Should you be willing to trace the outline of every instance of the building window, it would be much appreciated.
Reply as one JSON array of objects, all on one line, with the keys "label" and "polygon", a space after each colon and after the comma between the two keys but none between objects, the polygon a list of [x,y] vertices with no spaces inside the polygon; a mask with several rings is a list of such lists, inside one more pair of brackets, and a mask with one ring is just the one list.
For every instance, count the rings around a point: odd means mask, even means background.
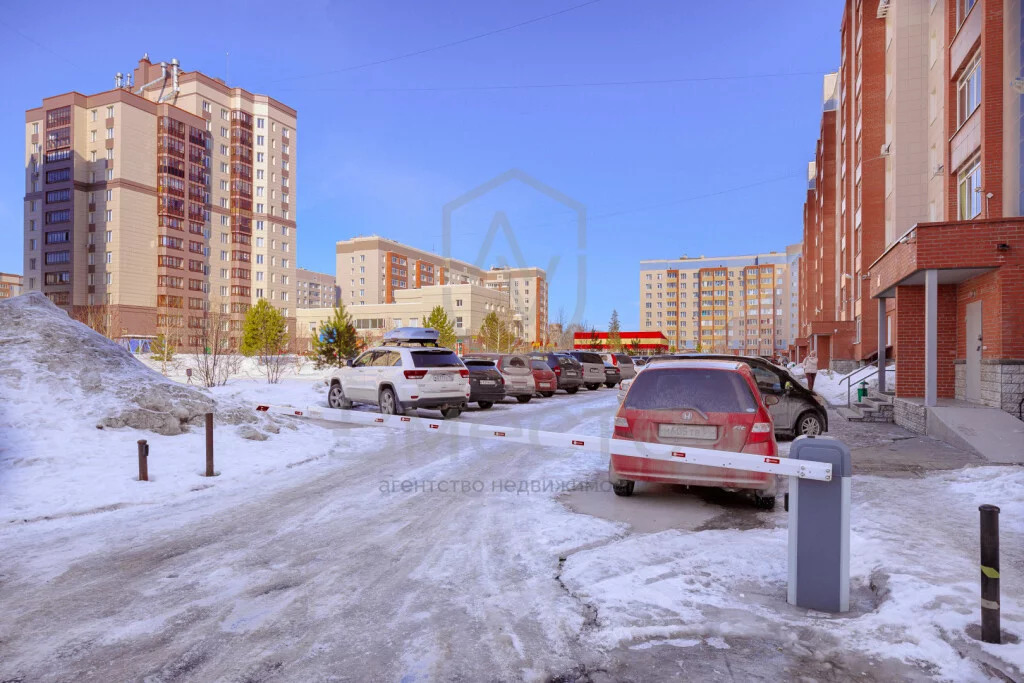
[{"label": "building window", "polygon": [[980,158],[976,158],[968,164],[958,177],[958,219],[963,220],[969,220],[981,214],[982,208],[982,193],[980,167]]},{"label": "building window", "polygon": [[981,102],[981,83],[980,56],[976,56],[966,68],[958,83],[958,125],[962,125],[977,108]]},{"label": "building window", "polygon": [[113,118],[114,116],[114,107],[112,106],[108,106],[107,109],[107,118]]},{"label": "building window", "polygon": [[977,0],[956,0],[957,14],[957,27],[961,25],[972,8],[977,4]]},{"label": "building window", "polygon": [[106,130],[106,139],[113,139],[114,137],[114,128],[109,126]]}]

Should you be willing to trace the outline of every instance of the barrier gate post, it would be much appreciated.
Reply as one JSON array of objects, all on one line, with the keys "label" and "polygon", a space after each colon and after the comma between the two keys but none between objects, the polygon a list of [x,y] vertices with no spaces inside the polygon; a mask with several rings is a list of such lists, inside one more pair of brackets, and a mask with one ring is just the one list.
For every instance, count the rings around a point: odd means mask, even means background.
[{"label": "barrier gate post", "polygon": [[800,436],[793,441],[789,458],[829,463],[834,467],[831,481],[818,481],[790,476],[788,602],[799,607],[825,612],[844,612],[849,609],[850,567],[850,524],[851,456],[848,447],[837,439]]}]

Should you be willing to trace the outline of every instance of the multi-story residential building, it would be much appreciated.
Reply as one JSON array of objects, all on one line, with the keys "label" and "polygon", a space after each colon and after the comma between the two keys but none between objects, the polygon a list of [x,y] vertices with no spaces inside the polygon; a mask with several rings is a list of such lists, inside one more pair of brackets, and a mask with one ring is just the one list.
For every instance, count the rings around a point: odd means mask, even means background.
[{"label": "multi-story residential building", "polygon": [[640,322],[642,331],[661,331],[674,348],[753,355],[771,356],[788,352],[797,315],[800,245],[793,245],[784,252],[740,256],[706,257],[640,261]]},{"label": "multi-story residential building", "polygon": [[[1021,48],[1022,4],[988,0],[919,0],[866,2],[847,0],[843,19],[834,152],[828,150],[830,111],[823,112],[815,185],[805,206],[805,235],[824,238],[817,251],[807,248],[802,272],[801,329],[811,345],[837,352],[834,338],[826,348],[818,328],[854,320],[852,360],[886,359],[875,351],[887,347],[898,362],[896,420],[923,430],[925,412],[941,398],[963,399],[1016,412],[1021,397],[1020,368],[1024,361],[1024,322],[1016,303],[1024,289],[1024,150],[1021,135],[1024,58]],[[830,268],[835,282],[836,319],[811,314],[818,308],[814,281],[826,282]],[[829,186],[836,186],[835,235],[830,246],[827,231]],[[837,158],[834,172],[821,162],[832,154]],[[837,257],[832,267],[827,251],[831,245]],[[886,386],[886,375],[879,371],[879,384]]]},{"label": "multi-story residential building", "polygon": [[340,300],[339,291],[333,275],[297,268],[296,273],[296,308],[334,308]]},{"label": "multi-story residential building", "polygon": [[10,298],[20,295],[23,287],[23,279],[21,275],[5,273],[0,272],[0,299]]},{"label": "multi-story residential building", "polygon": [[396,303],[399,291],[449,284],[471,284],[498,290],[506,294],[512,323],[519,337],[530,343],[544,341],[548,312],[548,294],[546,271],[535,267],[495,267],[484,269],[454,258],[444,257],[378,236],[365,236],[337,242],[336,279],[345,307]]},{"label": "multi-story residential building", "polygon": [[182,71],[177,61],[153,64],[146,55],[128,78],[117,74],[114,89],[92,95],[72,92],[45,98],[40,107],[26,111],[25,276],[28,290],[39,290],[70,313],[100,309],[113,336],[150,336],[159,330],[177,337],[181,345],[199,346],[212,309],[229,333],[228,344],[237,344],[246,310],[258,299],[267,298],[289,318],[294,318],[295,281],[294,154],[296,111],[269,97],[253,94],[196,71]]},{"label": "multi-story residential building", "polygon": [[[484,318],[492,311],[506,321],[511,315],[508,292],[478,284],[460,283],[461,284],[430,285],[417,288],[398,289],[393,293],[394,299],[391,303],[370,303],[345,307],[359,335],[368,341],[379,340],[385,331],[404,326],[419,326],[437,305],[444,307],[452,322],[458,340],[459,352],[480,348],[472,339],[478,334]],[[300,339],[300,348],[306,348],[318,327],[331,318],[334,312],[333,308],[300,308],[297,314],[297,333]]]}]

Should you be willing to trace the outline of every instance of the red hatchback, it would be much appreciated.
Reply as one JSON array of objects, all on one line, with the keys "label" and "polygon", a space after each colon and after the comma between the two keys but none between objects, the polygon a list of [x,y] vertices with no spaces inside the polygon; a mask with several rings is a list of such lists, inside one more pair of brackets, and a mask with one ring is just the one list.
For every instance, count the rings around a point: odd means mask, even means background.
[{"label": "red hatchback", "polygon": [[[750,369],[746,364],[728,361],[681,360],[655,363],[645,368],[632,382],[615,417],[613,438],[693,447],[776,457],[778,453],[773,424]],[[632,495],[635,481],[644,481],[753,491],[758,508],[771,509],[775,505],[776,476],[771,474],[680,463],[614,454],[610,457],[610,477],[615,493],[622,496]]]},{"label": "red hatchback", "polygon": [[557,378],[556,374],[544,360],[535,359],[531,359],[531,368],[537,393],[544,397],[550,397],[554,395],[558,387]]}]

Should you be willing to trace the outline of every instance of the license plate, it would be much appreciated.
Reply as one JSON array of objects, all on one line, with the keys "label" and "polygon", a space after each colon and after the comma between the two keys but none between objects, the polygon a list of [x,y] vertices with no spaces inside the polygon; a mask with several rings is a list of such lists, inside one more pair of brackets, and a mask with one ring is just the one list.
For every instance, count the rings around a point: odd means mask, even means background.
[{"label": "license plate", "polygon": [[538,386],[545,389],[550,388],[550,383],[542,383]]},{"label": "license plate", "polygon": [[438,382],[448,382],[452,381],[453,376],[449,373],[439,373],[432,375],[433,381]]},{"label": "license plate", "polygon": [[589,371],[590,372],[593,374],[597,374],[598,373],[602,371],[596,368],[590,368]]},{"label": "license plate", "polygon": [[576,377],[577,373],[574,371],[568,371],[564,373],[566,377]]},{"label": "license plate", "polygon": [[692,439],[709,440],[715,440],[717,437],[717,427],[713,425],[690,425],[660,424],[658,430],[659,437]]},{"label": "license plate", "polygon": [[484,385],[493,385],[495,384],[495,380],[480,380],[479,384]]}]

